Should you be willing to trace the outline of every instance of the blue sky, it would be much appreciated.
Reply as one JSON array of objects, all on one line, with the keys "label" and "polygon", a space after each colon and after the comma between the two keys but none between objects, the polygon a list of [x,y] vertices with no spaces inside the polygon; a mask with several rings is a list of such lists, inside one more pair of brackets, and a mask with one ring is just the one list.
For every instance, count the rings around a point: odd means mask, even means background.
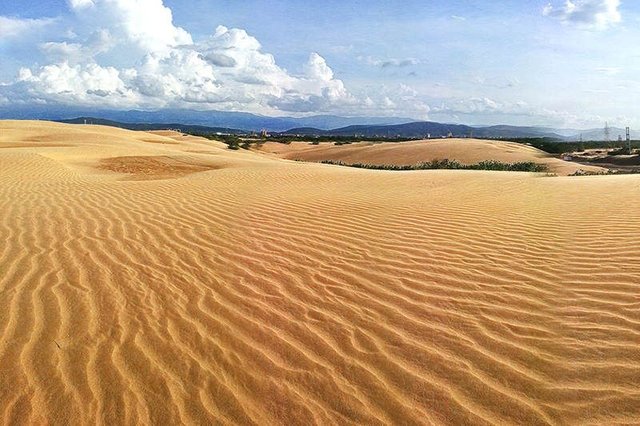
[{"label": "blue sky", "polygon": [[0,105],[40,103],[122,109],[184,108],[245,111],[270,115],[335,114],[353,116],[395,116],[472,124],[509,124],[578,127],[600,126],[605,120],[614,125],[640,126],[640,109],[634,99],[640,95],[640,56],[635,49],[635,41],[640,39],[640,6],[628,0],[492,1],[347,1],[312,2],[297,0],[256,1],[212,0],[83,0],[16,1],[0,0]]}]

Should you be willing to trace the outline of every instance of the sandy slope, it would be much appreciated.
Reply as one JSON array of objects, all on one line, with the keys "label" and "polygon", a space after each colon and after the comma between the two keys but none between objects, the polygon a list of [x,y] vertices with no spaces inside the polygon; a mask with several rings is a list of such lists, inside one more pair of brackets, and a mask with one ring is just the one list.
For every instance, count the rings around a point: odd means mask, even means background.
[{"label": "sandy slope", "polygon": [[4,424],[449,424],[632,424],[640,421],[640,176],[552,178],[520,173],[431,171],[423,172],[380,172],[284,161],[245,151],[230,152],[217,143],[171,134],[155,135],[98,127],[0,121],[0,418]]},{"label": "sandy slope", "polygon": [[581,169],[585,171],[602,172],[607,170],[594,166],[589,166],[563,161],[533,147],[511,142],[470,139],[434,139],[397,143],[377,143],[365,142],[336,146],[332,143],[322,143],[316,146],[305,142],[297,142],[287,145],[276,143],[267,143],[262,146],[263,150],[277,155],[282,158],[318,162],[324,160],[341,161],[348,164],[359,163],[382,165],[412,165],[422,162],[445,159],[456,160],[464,164],[474,164],[482,161],[493,160],[507,163],[526,162],[533,162],[547,165],[550,172],[560,175],[570,175]]}]

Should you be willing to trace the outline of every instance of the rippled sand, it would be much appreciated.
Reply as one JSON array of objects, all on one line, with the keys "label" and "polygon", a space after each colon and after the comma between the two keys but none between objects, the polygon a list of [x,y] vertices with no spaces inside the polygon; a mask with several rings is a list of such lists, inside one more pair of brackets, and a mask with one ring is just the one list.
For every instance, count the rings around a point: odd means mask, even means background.
[{"label": "rippled sand", "polygon": [[513,424],[634,424],[640,417],[640,176],[548,177],[524,173],[455,171],[385,172],[292,162],[248,151],[229,151],[221,144],[171,133],[147,134],[94,126],[74,126],[37,122],[0,122],[0,418],[4,424]]}]

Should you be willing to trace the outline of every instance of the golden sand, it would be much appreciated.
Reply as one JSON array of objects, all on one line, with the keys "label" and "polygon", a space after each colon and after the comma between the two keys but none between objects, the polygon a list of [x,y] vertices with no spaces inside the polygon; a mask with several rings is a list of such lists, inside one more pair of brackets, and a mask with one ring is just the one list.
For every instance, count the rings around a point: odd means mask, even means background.
[{"label": "golden sand", "polygon": [[433,139],[428,140],[393,143],[382,143],[362,142],[338,146],[331,143],[322,143],[314,146],[307,142],[294,142],[288,145],[270,142],[263,145],[262,150],[287,159],[318,162],[325,160],[340,161],[347,164],[360,163],[379,165],[414,165],[421,162],[449,159],[469,165],[492,160],[506,163],[531,162],[546,165],[550,173],[561,175],[569,175],[581,170],[588,172],[607,172],[600,167],[567,162],[553,156],[533,147],[519,143],[471,139]]},{"label": "golden sand", "polygon": [[222,144],[171,133],[149,134],[95,126],[75,126],[37,122],[0,122],[0,418],[4,424],[475,424],[632,424],[640,421],[640,176],[548,177],[525,173],[458,171],[384,172],[287,161],[251,151],[229,151]]}]

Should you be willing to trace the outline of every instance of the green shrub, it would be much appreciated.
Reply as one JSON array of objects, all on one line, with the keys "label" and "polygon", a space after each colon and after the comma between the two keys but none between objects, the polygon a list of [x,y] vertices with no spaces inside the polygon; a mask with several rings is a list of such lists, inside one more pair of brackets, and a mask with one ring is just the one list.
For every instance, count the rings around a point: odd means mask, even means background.
[{"label": "green shrub", "polygon": [[419,163],[415,165],[382,165],[358,163],[343,163],[342,161],[326,160],[321,161],[321,163],[350,167],[374,170],[407,171],[444,169],[453,170],[477,170],[500,171],[537,172],[543,172],[547,171],[547,165],[530,162],[504,163],[493,160],[483,161],[479,163],[470,165],[466,165],[454,160],[445,159],[441,160],[437,160]]}]

